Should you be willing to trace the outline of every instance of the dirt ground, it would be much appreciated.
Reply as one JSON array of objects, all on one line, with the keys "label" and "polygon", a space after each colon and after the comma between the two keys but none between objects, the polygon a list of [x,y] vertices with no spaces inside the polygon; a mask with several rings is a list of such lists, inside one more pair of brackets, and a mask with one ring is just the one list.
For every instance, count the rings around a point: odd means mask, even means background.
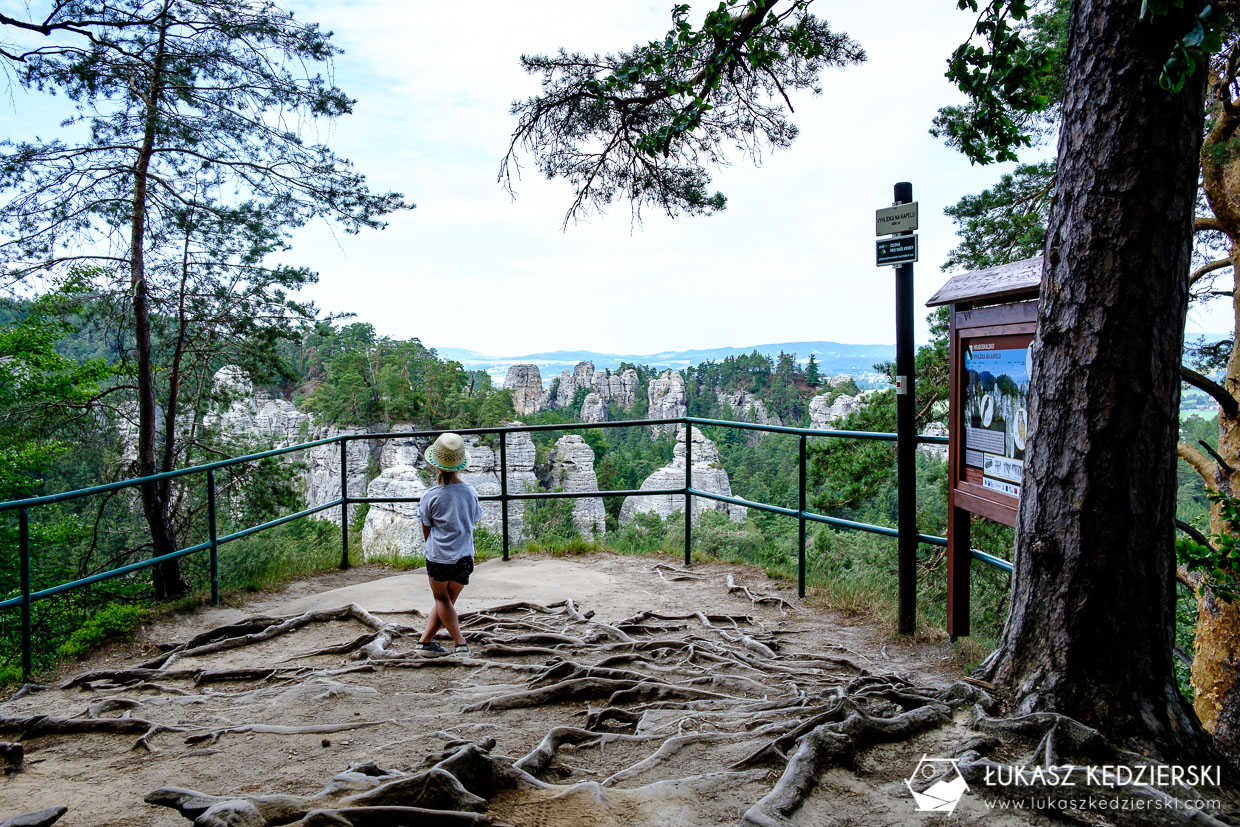
[{"label": "dirt ground", "polygon": [[[811,703],[833,679],[851,686],[873,677],[943,688],[961,677],[947,641],[908,642],[883,635],[867,620],[798,601],[794,588],[745,566],[699,563],[686,571],[673,559],[596,554],[566,559],[534,555],[480,563],[457,608],[476,617],[465,629],[475,656],[433,660],[405,657],[387,661],[348,657],[374,629],[352,618],[307,623],[290,632],[237,648],[179,655],[140,680],[107,676],[103,670],[129,670],[176,643],[255,615],[279,618],[355,604],[386,623],[421,628],[431,601],[423,570],[405,574],[364,567],[303,580],[277,593],[255,595],[242,606],[203,610],[160,620],[133,640],[63,669],[52,687],[0,703],[0,720],[42,715],[76,721],[139,719],[161,725],[156,733],[88,731],[26,736],[24,769],[0,783],[0,822],[18,813],[62,805],[70,808],[58,825],[187,825],[177,810],[143,801],[156,788],[177,787],[228,797],[267,794],[314,795],[335,775],[363,761],[409,774],[455,743],[495,739],[490,753],[515,759],[527,754],[556,726],[583,727],[613,697],[553,698],[543,704],[505,707],[494,699],[522,694],[550,667],[618,662],[617,641],[643,634],[705,651],[767,650],[775,677],[702,665],[691,653],[680,661],[652,660],[637,665],[667,683],[700,691],[703,700],[681,705],[645,703],[637,728],[614,729],[616,737],[559,749],[540,775],[544,789],[502,789],[490,798],[488,816],[521,827],[737,824],[748,808],[771,791],[782,770],[760,763],[737,771],[763,734],[750,717],[742,727],[732,710]],[[950,817],[918,813],[905,782],[923,755],[946,755],[969,736],[959,709],[948,723],[899,740],[867,745],[849,766],[828,770],[792,819],[797,825],[1011,824],[1047,823],[1041,816],[999,816],[968,794]],[[568,598],[572,604],[546,612],[522,609],[485,612],[520,600],[552,607]],[[91,672],[97,677],[67,688],[73,674]],[[409,651],[415,639],[407,633],[391,645]],[[554,621],[562,639],[538,630]],[[754,603],[752,595],[783,599]]]}]

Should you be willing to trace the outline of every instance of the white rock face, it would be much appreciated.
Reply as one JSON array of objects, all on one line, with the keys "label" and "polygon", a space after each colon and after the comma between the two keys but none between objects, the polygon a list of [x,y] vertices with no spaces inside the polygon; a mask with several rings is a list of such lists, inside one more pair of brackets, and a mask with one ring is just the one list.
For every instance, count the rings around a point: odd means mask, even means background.
[{"label": "white rock face", "polygon": [[571,372],[567,369],[562,371],[555,388],[554,397],[550,393],[550,389],[543,395],[544,407],[568,408],[580,389],[596,394],[603,403],[620,407],[631,407],[635,400],[639,381],[637,372],[630,368],[618,373],[607,371],[597,371],[591,361],[583,361],[576,364]]},{"label": "white rock face", "polygon": [[213,393],[225,407],[221,410],[208,413],[203,418],[204,425],[218,430],[227,437],[260,441],[270,447],[284,447],[311,439],[313,425],[310,415],[298,412],[292,402],[273,398],[265,392],[255,392],[249,375],[240,366],[228,365],[219,369],[213,376]]},{"label": "white rock face", "polygon": [[[424,544],[418,516],[419,503],[373,503],[367,514],[362,533],[362,545],[365,558],[381,555],[411,556],[420,554]],[[412,465],[396,465],[387,468],[369,484],[366,494],[371,497],[422,497],[429,489],[428,474]]]},{"label": "white rock face", "polygon": [[811,421],[811,427],[815,429],[829,429],[834,423],[859,409],[860,405],[860,396],[856,397],[845,395],[838,396],[834,402],[829,402],[830,394],[822,394],[810,400],[809,409]]},{"label": "white rock face", "polygon": [[[946,461],[948,454],[948,446],[944,444],[920,444],[917,450],[931,456],[936,457],[941,460]],[[922,435],[948,437],[949,431],[945,424],[938,422],[930,422],[921,431]]]},{"label": "white rock face", "polygon": [[603,400],[619,407],[631,407],[636,400],[636,394],[639,383],[638,373],[633,369],[629,368],[617,374],[609,371],[594,372],[592,382],[593,391]]},{"label": "white rock face", "polygon": [[[597,477],[594,468],[594,452],[580,435],[566,435],[558,440],[551,459],[552,486],[567,492],[590,491],[598,490]],[[606,525],[606,516],[603,500],[599,498],[579,498],[574,501],[573,518],[579,532],[589,538],[603,537]]]},{"label": "white rock face", "polygon": [[213,390],[218,393],[224,393],[234,396],[248,397],[254,394],[253,385],[250,375],[241,367],[234,365],[227,365],[220,368],[212,377]]},{"label": "white rock face", "polygon": [[[423,452],[432,440],[412,437],[388,439],[379,457],[381,472],[367,487],[367,497],[420,497],[435,484],[436,470],[425,462]],[[362,535],[363,552],[368,556],[393,553],[404,556],[421,554],[424,547],[417,503],[373,503],[367,515]],[[464,437],[471,462],[460,475],[463,482],[474,486],[481,497],[501,494],[499,468],[498,437],[489,438],[488,444],[471,434]],[[508,434],[506,446],[508,489],[511,494],[538,488],[534,471],[535,447],[528,433]],[[502,503],[483,501],[480,525],[499,536],[502,530]],[[525,501],[509,501],[509,541],[514,544],[521,541]]]},{"label": "white rock face", "polygon": [[[654,419],[683,417],[687,415],[687,395],[684,381],[678,372],[668,369],[651,381],[648,390],[649,405],[647,418]],[[660,431],[673,434],[680,426],[664,424],[663,426],[651,426],[656,437]]]},{"label": "white rock face", "polygon": [[[318,446],[291,456],[307,462],[309,466],[306,478],[306,495],[307,507],[314,507],[339,498],[341,494],[340,442]],[[367,490],[366,477],[368,465],[383,447],[374,440],[351,440],[346,443],[348,474],[347,490],[350,496],[364,496]],[[341,430],[334,427],[325,427],[310,435],[312,440],[325,439],[344,434],[364,433],[365,429],[353,429]],[[316,519],[326,520],[340,525],[340,508],[330,508],[312,515]],[[350,516],[354,514],[359,505],[351,505]]]},{"label": "white rock face", "polygon": [[851,375],[841,374],[832,377],[828,382],[828,387],[840,387],[848,383],[851,379]]},{"label": "white rock face", "polygon": [[781,424],[778,417],[770,417],[764,402],[756,396],[747,391],[736,391],[729,393],[721,392],[716,395],[720,404],[729,406],[737,420],[747,422],[766,425],[776,425]]},{"label": "white rock face", "polygon": [[594,423],[607,421],[607,408],[606,404],[596,392],[590,392],[583,401],[582,407],[579,416],[579,421],[585,423]]},{"label": "white rock face", "polygon": [[293,403],[283,399],[268,398],[262,401],[254,415],[254,425],[258,432],[271,435],[279,444],[286,446],[308,441],[313,424],[310,416],[297,410]]},{"label": "white rock face", "polygon": [[534,364],[518,364],[509,366],[503,385],[503,389],[511,389],[513,393],[515,411],[519,416],[538,412],[542,406],[543,391],[540,372],[538,366]]},{"label": "white rock face", "polygon": [[[729,480],[725,469],[720,465],[717,447],[697,429],[692,428],[692,488],[725,496],[732,496]],[[664,518],[677,511],[683,512],[684,500],[683,495],[651,495],[627,497],[621,509],[618,523],[624,527],[639,513],[652,512]],[[686,477],[684,427],[678,433],[672,463],[656,471],[643,482],[640,488],[644,490],[684,487]],[[693,519],[697,520],[703,510],[726,512],[731,520],[739,522],[746,518],[748,510],[744,507],[694,496],[691,504]]]}]

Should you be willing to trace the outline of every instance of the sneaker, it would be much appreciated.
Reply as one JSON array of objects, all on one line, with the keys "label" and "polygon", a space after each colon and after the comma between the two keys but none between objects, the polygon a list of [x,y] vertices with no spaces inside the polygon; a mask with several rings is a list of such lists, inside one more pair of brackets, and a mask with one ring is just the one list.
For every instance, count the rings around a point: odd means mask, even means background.
[{"label": "sneaker", "polygon": [[470,656],[470,652],[468,644],[463,643],[461,644],[455,644],[453,651],[454,655]]},{"label": "sneaker", "polygon": [[437,642],[432,641],[428,642],[418,642],[414,650],[421,655],[431,657],[436,657],[443,656],[448,654],[447,650]]}]

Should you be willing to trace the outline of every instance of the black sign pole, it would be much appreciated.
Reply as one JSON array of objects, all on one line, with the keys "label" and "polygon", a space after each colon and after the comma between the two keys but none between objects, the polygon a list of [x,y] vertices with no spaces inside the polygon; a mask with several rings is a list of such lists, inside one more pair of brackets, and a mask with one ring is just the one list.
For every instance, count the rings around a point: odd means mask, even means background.
[{"label": "black sign pole", "polygon": [[[918,545],[916,515],[916,446],[913,320],[913,263],[906,263],[896,266],[896,337],[897,411],[898,545],[898,632],[903,635],[914,635],[916,620],[916,553]],[[913,202],[912,183],[901,182],[894,185],[894,200],[896,205]],[[899,235],[912,235],[911,231]]]}]

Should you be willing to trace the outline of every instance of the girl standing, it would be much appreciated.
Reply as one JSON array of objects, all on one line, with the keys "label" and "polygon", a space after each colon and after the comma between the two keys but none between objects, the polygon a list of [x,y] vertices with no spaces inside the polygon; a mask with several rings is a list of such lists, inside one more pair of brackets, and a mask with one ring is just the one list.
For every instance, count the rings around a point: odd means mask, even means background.
[{"label": "girl standing", "polygon": [[473,527],[483,515],[476,490],[461,480],[458,473],[467,467],[470,460],[462,438],[454,433],[443,433],[425,452],[426,461],[438,470],[438,483],[421,500],[419,511],[425,542],[426,567],[434,602],[426,628],[416,648],[419,653],[429,656],[447,655],[448,651],[433,639],[441,627],[448,632],[455,644],[452,654],[469,655],[469,649],[460,630],[454,605],[463,587],[468,584],[474,561]]}]

